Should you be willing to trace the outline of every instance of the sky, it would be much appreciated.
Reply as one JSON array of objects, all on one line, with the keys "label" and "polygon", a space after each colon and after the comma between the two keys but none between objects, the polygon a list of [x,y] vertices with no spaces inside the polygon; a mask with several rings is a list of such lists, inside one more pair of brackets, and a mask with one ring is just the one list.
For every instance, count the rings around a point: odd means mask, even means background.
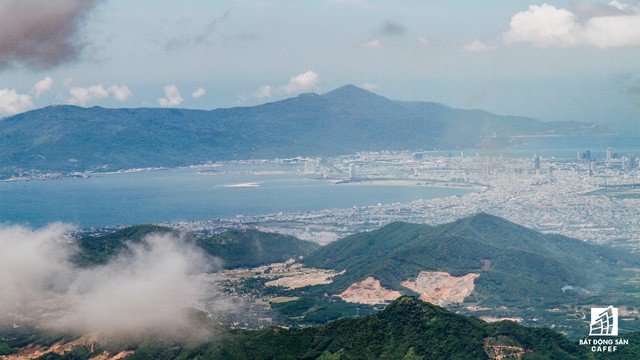
[{"label": "sky", "polygon": [[588,121],[603,124],[615,130],[640,131],[640,0],[618,1],[588,1],[408,0],[390,1],[368,0],[135,0],[1,0],[0,5],[0,118],[54,104],[113,107],[174,107],[198,109],[257,105],[311,92],[323,93],[350,83],[394,100],[439,102],[453,107],[486,110],[497,114],[529,116],[547,121]]}]

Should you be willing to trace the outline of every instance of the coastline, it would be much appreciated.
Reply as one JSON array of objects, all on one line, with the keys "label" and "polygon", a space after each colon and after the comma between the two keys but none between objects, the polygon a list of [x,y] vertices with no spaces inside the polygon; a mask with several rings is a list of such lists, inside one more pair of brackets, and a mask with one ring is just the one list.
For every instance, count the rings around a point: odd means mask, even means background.
[{"label": "coastline", "polygon": [[483,191],[487,190],[491,187],[485,184],[469,183],[438,182],[434,181],[425,181],[402,179],[353,179],[337,180],[331,181],[336,185],[345,185],[349,186],[360,185],[395,186],[420,186],[436,188],[446,188],[466,190],[470,190]]}]

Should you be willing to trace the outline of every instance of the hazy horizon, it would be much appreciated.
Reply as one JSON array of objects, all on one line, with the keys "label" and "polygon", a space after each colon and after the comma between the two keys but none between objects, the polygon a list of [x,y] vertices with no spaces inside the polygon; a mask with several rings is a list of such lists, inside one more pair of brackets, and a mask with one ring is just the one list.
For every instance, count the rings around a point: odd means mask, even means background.
[{"label": "hazy horizon", "polygon": [[502,115],[521,115],[547,121],[586,121],[602,124],[619,131],[639,130],[640,98],[640,68],[636,61],[640,54],[640,2],[636,1],[520,1],[487,3],[434,1],[426,3],[408,0],[402,4],[370,0],[331,0],[299,3],[287,1],[152,2],[144,1],[133,3],[120,0],[60,0],[52,2],[8,0],[0,8],[0,118],[53,104],[113,107],[175,107],[209,109],[257,105],[312,91],[323,93],[350,83],[394,100],[439,102],[455,108],[480,109]]}]

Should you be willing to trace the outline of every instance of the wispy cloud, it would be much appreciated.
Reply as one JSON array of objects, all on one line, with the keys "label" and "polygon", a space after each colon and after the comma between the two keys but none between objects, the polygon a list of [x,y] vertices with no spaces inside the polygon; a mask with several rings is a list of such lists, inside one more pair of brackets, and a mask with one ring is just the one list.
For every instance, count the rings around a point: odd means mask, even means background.
[{"label": "wispy cloud", "polygon": [[79,58],[83,45],[78,39],[78,32],[84,16],[99,2],[95,0],[60,0],[52,1],[30,0],[2,0],[0,4],[0,69],[12,66],[19,65],[34,69],[48,69]]},{"label": "wispy cloud", "polygon": [[480,52],[487,51],[491,49],[492,48],[479,39],[475,39],[474,41],[463,46],[463,50],[467,52]]},{"label": "wispy cloud", "polygon": [[370,49],[378,49],[382,47],[384,45],[383,44],[380,40],[376,39],[372,39],[361,44],[360,47]]},{"label": "wispy cloud", "polygon": [[385,21],[380,27],[378,32],[382,35],[387,36],[400,36],[404,34],[406,30],[405,26],[402,24],[397,22],[391,21]]},{"label": "wispy cloud", "polygon": [[185,100],[180,94],[179,90],[176,85],[172,84],[164,87],[165,98],[158,98],[158,104],[163,107],[175,107],[181,104]]},{"label": "wispy cloud", "polygon": [[369,91],[377,89],[380,86],[377,84],[367,82],[361,84],[361,87],[366,90],[370,90]]},{"label": "wispy cloud", "polygon": [[128,86],[124,85],[112,85],[106,90],[111,93],[116,100],[123,102],[129,98],[134,95],[133,94],[129,88]]},{"label": "wispy cloud", "polygon": [[606,6],[611,10],[607,13],[600,7],[589,12],[582,11],[591,15],[585,22],[581,22],[576,14],[566,9],[556,7],[548,4],[539,5],[531,5],[528,10],[517,13],[511,19],[509,30],[504,35],[505,44],[528,43],[538,47],[594,46],[600,48],[631,46],[640,46],[640,9],[613,0]]},{"label": "wispy cloud", "polygon": [[418,37],[418,44],[419,44],[421,48],[426,48],[430,46],[431,44],[431,40],[426,36],[422,35]]},{"label": "wispy cloud", "polygon": [[192,92],[191,96],[194,98],[200,98],[206,94],[206,90],[202,87],[198,87],[197,89]]},{"label": "wispy cloud", "polygon": [[165,49],[169,51],[176,50],[191,45],[197,45],[205,43],[211,39],[219,30],[220,24],[226,20],[231,12],[227,10],[224,14],[211,20],[204,29],[192,33],[182,34],[175,34],[165,42]]},{"label": "wispy cloud", "polygon": [[261,100],[272,97],[272,87],[269,85],[264,85],[259,88],[257,92],[254,93],[254,96]]},{"label": "wispy cloud", "polygon": [[35,97],[38,98],[44,93],[48,91],[52,88],[53,82],[53,80],[50,76],[46,76],[46,77],[39,81],[33,86],[33,90],[35,94]]}]

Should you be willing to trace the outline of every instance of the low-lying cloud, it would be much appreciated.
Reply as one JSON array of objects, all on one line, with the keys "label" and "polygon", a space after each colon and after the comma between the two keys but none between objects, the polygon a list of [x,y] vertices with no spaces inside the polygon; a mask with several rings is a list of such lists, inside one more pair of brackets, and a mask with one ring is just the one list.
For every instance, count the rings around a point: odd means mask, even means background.
[{"label": "low-lying cloud", "polygon": [[48,69],[70,61],[76,60],[81,54],[83,44],[79,39],[78,33],[85,15],[97,4],[99,0],[59,0],[53,1],[31,0],[2,0],[0,4],[0,70],[11,66],[20,65],[34,69]]},{"label": "low-lying cloud", "polygon": [[39,81],[34,84],[33,90],[35,94],[35,97],[38,98],[44,93],[48,91],[52,88],[53,83],[53,79],[49,76],[46,76],[46,77]]},{"label": "low-lying cloud", "polygon": [[275,95],[289,95],[307,92],[314,92],[319,80],[319,74],[310,70],[290,78],[287,84],[279,86],[263,85],[252,95],[261,100],[269,98]]},{"label": "low-lying cloud", "polygon": [[8,116],[23,112],[32,109],[34,106],[30,95],[18,93],[15,89],[4,88],[0,90],[0,117],[4,116]]},{"label": "low-lying cloud", "polygon": [[186,336],[192,339],[204,335],[204,330],[193,324],[191,315],[193,310],[215,294],[207,293],[210,289],[197,275],[210,270],[211,262],[199,250],[175,235],[149,235],[144,244],[129,244],[129,251],[125,252],[105,265],[89,268],[77,268],[69,260],[75,249],[69,234],[72,228],[62,224],[54,224],[39,230],[33,230],[20,226],[0,227],[0,245],[3,250],[0,254],[0,316],[29,318],[40,326],[80,334],[94,334],[101,338],[118,339],[142,336],[166,336],[182,338]]},{"label": "low-lying cloud", "polygon": [[105,88],[102,84],[98,85],[93,85],[86,87],[73,87],[69,90],[72,97],[68,99],[68,104],[79,105],[85,105],[90,102],[93,102],[107,98],[111,95],[117,100],[121,102],[125,101],[133,95],[130,89],[125,85],[112,85]]},{"label": "low-lying cloud", "polygon": [[522,43],[529,43],[537,47],[593,46],[600,48],[632,46],[640,46],[640,8],[627,5],[613,0],[605,7],[578,7],[583,14],[590,16],[583,23],[573,11],[547,4],[539,5],[531,5],[528,10],[517,13],[511,18],[509,30],[504,34],[505,44]]},{"label": "low-lying cloud", "polygon": [[175,107],[181,104],[184,100],[179,91],[176,85],[172,84],[164,87],[165,98],[158,98],[158,104],[162,107]]},{"label": "low-lying cloud", "polygon": [[202,87],[198,87],[197,89],[192,92],[191,96],[194,98],[200,98],[206,94],[206,90]]}]

